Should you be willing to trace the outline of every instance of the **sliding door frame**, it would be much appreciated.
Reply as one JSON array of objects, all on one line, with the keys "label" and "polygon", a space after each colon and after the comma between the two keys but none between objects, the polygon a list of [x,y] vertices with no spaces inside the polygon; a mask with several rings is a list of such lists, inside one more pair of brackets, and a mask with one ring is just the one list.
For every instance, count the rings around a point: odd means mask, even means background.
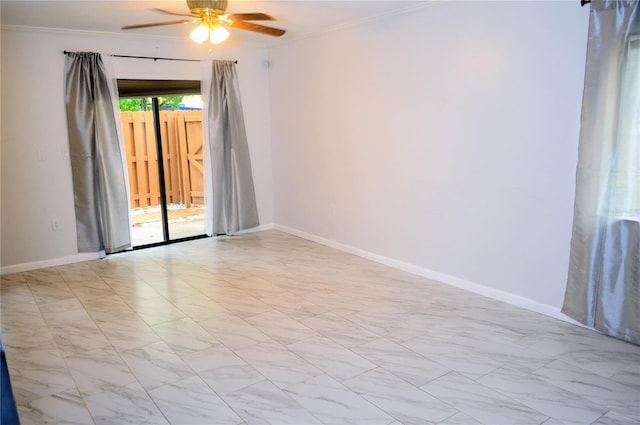
[{"label": "sliding door frame", "polygon": [[161,213],[163,240],[142,245],[132,246],[133,250],[142,249],[209,237],[203,230],[203,234],[172,239],[170,234],[164,160],[164,153],[160,117],[159,97],[181,95],[202,95],[199,80],[161,80],[139,79],[118,80],[119,98],[150,98],[152,102],[152,111],[154,123],[155,142],[158,165],[158,177]]}]

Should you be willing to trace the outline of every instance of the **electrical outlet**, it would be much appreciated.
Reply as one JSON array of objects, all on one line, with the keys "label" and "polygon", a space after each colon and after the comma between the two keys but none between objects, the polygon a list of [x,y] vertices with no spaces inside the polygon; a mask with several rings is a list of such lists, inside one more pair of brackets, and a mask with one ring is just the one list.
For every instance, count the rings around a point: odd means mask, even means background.
[{"label": "electrical outlet", "polygon": [[53,231],[57,231],[61,230],[61,227],[57,219],[52,219],[50,223]]}]

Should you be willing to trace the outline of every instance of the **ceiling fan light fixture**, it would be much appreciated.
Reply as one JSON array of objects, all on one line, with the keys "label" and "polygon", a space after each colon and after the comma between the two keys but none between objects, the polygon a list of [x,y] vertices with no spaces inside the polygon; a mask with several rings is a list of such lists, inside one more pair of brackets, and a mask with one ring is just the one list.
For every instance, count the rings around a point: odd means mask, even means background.
[{"label": "ceiling fan light fixture", "polygon": [[196,43],[201,44],[209,38],[209,26],[207,23],[203,22],[199,25],[191,32],[189,37]]},{"label": "ceiling fan light fixture", "polygon": [[230,35],[229,31],[222,26],[218,24],[214,24],[210,29],[209,34],[209,39],[212,44],[217,44],[221,43],[227,39]]}]

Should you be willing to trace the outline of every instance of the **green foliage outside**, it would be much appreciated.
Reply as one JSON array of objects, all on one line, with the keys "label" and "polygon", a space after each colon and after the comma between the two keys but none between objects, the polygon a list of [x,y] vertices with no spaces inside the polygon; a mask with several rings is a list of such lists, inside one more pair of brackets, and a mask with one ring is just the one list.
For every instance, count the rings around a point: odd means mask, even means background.
[{"label": "green foliage outside", "polygon": [[[152,102],[151,98],[120,98],[119,103],[120,111],[152,111]],[[181,103],[184,96],[171,96],[169,97],[158,97],[159,108],[160,110],[169,109],[177,110],[180,103]]]}]

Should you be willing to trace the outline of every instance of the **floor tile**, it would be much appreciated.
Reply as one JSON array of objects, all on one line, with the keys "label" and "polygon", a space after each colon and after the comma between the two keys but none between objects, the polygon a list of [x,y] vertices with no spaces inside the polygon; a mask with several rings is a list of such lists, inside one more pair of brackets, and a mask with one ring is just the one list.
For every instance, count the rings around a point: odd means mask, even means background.
[{"label": "floor tile", "polygon": [[119,320],[134,320],[138,317],[130,307],[119,295],[108,295],[101,297],[93,297],[82,300],[82,304],[91,317],[97,324]]},{"label": "floor tile", "polygon": [[328,338],[320,337],[313,337],[302,341],[288,345],[287,348],[329,375],[339,380],[349,379],[377,366],[364,358],[341,346]]},{"label": "floor tile", "polygon": [[223,303],[224,307],[232,313],[240,317],[248,317],[263,313],[271,310],[272,307],[264,303],[249,293],[242,290],[240,291],[235,291],[223,290],[215,299],[216,302]]},{"label": "floor tile", "polygon": [[186,314],[173,304],[164,298],[153,298],[149,299],[139,299],[125,300],[129,305],[147,324],[151,326],[187,317]]},{"label": "floor tile", "polygon": [[325,313],[308,318],[302,321],[303,324],[329,338],[341,345],[345,347],[350,348],[370,342],[379,338],[377,334],[363,328],[343,316],[337,315],[333,313]]},{"label": "floor tile", "polygon": [[310,413],[275,385],[267,381],[265,381],[248,386],[238,391],[232,392],[222,396],[223,398],[244,420],[248,425],[285,424],[297,425],[304,424],[319,424],[321,423]]},{"label": "floor tile", "polygon": [[153,272],[158,274],[156,277],[144,275],[143,280],[157,292],[165,298],[170,301],[185,297],[198,295],[198,291],[189,285],[183,280],[179,278],[180,274],[175,274],[174,276],[170,277],[165,276],[162,272],[157,271]]},{"label": "floor tile", "polygon": [[532,374],[515,369],[501,368],[477,380],[481,384],[518,401],[537,411],[563,422],[590,423],[609,411],[609,409],[556,386]]},{"label": "floor tile", "polygon": [[466,414],[461,412],[459,412],[442,421],[437,424],[440,425],[481,425],[481,422],[480,422]]},{"label": "floor tile", "polygon": [[505,396],[457,373],[452,372],[421,387],[425,391],[436,398],[476,419],[482,423],[495,425],[526,424],[534,425],[542,424],[549,417],[528,407],[512,398]]},{"label": "floor tile", "polygon": [[49,328],[55,343],[62,354],[66,356],[84,353],[88,351],[110,347],[110,343],[94,322],[90,321],[79,321],[71,325],[50,325]]},{"label": "floor tile", "polygon": [[357,424],[368,425],[389,424],[393,422],[394,418],[390,416],[369,402],[327,375],[321,375],[286,389],[283,391],[296,401],[321,421],[326,424]]},{"label": "floor tile", "polygon": [[534,376],[538,377],[556,386],[580,396],[598,405],[602,405],[630,418],[640,418],[640,392],[636,391],[631,387],[612,381],[573,365],[557,360],[555,360],[534,372]]},{"label": "floor tile", "polygon": [[242,278],[243,279],[229,279],[228,282],[233,286],[252,294],[257,297],[261,295],[276,294],[283,292],[283,288],[271,282],[263,277],[254,275]]},{"label": "floor tile", "polygon": [[86,281],[77,281],[67,282],[70,288],[76,296],[81,301],[86,299],[106,297],[106,296],[115,295],[116,293],[113,289],[98,277],[95,278],[98,280]]},{"label": "floor tile", "polygon": [[585,369],[591,372],[607,378],[640,364],[640,355],[633,345],[586,329],[576,327],[562,332],[535,332],[520,339],[516,343],[530,349]]},{"label": "floor tile", "polygon": [[242,349],[258,343],[270,340],[270,338],[259,330],[238,316],[229,314],[227,315],[220,315],[213,319],[200,323],[200,325],[217,339],[231,349]]},{"label": "floor tile", "polygon": [[631,388],[640,393],[640,360],[638,363],[622,371],[617,373],[610,378],[612,381],[620,383]]},{"label": "floor tile", "polygon": [[37,270],[27,271],[23,273],[24,278],[27,283],[44,283],[59,282],[64,281],[63,277],[56,268],[46,268]]},{"label": "floor tile", "polygon": [[45,282],[38,281],[34,282],[33,281],[28,284],[34,298],[38,304],[45,304],[51,302],[74,298],[75,296],[74,292],[70,289],[67,283],[62,280],[59,281]]},{"label": "floor tile", "polygon": [[137,281],[130,279],[103,279],[122,299],[131,300],[144,300],[157,298],[161,296],[156,290],[145,282],[141,280]]},{"label": "floor tile", "polygon": [[93,425],[94,421],[86,407],[83,399],[75,389],[35,400],[27,406],[18,406],[20,420],[23,425],[33,424],[62,425]]},{"label": "floor tile", "polygon": [[153,329],[142,320],[135,316],[122,319],[112,320],[98,323],[99,328],[116,350],[120,352],[147,345],[160,341],[161,339]]},{"label": "floor tile", "polygon": [[413,424],[418,425],[432,423],[437,423],[457,413],[457,410],[385,370],[379,368],[367,372],[343,382],[344,385],[405,425]]},{"label": "floor tile", "polygon": [[9,305],[14,304],[35,303],[35,300],[31,291],[27,285],[23,282],[6,280],[2,275],[2,281],[0,284],[0,302],[2,307],[4,308]]},{"label": "floor tile", "polygon": [[205,425],[216,424],[238,424],[242,421],[217,394],[198,377],[194,376],[171,384],[164,385],[148,392],[151,397],[171,424],[188,424],[192,425],[201,424]]},{"label": "floor tile", "polygon": [[352,351],[399,377],[416,386],[420,386],[436,378],[444,375],[452,370],[404,347],[391,341],[381,338],[368,343],[352,348]]},{"label": "floor tile", "polygon": [[184,360],[217,394],[221,395],[226,394],[265,380],[265,377],[261,374],[252,366],[246,362],[223,344],[218,344],[206,349],[189,354],[184,356]]},{"label": "floor tile", "polygon": [[140,384],[135,383],[125,386],[116,388],[110,391],[99,393],[85,398],[86,405],[93,418],[96,425],[148,424],[151,425],[164,425],[169,424],[156,405],[145,391]]},{"label": "floor tile", "polygon": [[591,424],[593,425],[638,425],[638,416],[630,417],[611,411],[601,417],[596,421]]},{"label": "floor tile", "polygon": [[251,385],[264,381],[265,377],[261,374],[253,367],[243,362],[242,364],[230,365],[222,367],[217,367],[199,372],[198,374],[217,394],[222,395],[245,388]]},{"label": "floor tile", "polygon": [[136,382],[136,378],[114,349],[109,348],[90,351],[77,355],[67,356],[65,359],[67,366],[78,388],[83,395],[90,395],[110,390],[117,387],[122,386]]},{"label": "floor tile", "polygon": [[92,323],[91,318],[83,305],[79,299],[74,297],[53,301],[39,307],[40,311],[48,326],[74,326],[80,324]]},{"label": "floor tile", "polygon": [[172,299],[172,303],[186,315],[196,322],[200,322],[216,318],[221,315],[228,314],[228,310],[209,298],[200,294],[186,296]]},{"label": "floor tile", "polygon": [[159,324],[152,327],[153,330],[177,355],[182,356],[209,348],[220,343],[212,335],[198,325],[195,321],[190,318],[185,318]]},{"label": "floor tile", "polygon": [[25,405],[35,400],[69,390],[76,389],[76,385],[70,375],[61,353],[56,349],[40,350],[15,350],[7,352],[10,376],[13,391],[17,403]]},{"label": "floor tile", "polygon": [[229,366],[245,365],[248,364],[244,361],[228,348],[221,343],[219,344],[215,344],[202,350],[192,352],[181,356],[184,361],[196,372],[200,372],[216,368],[223,368]]},{"label": "floor tile", "polygon": [[237,350],[236,354],[262,374],[266,378],[281,388],[285,388],[292,385],[322,374],[323,372],[306,360],[274,341],[266,341],[244,349]]},{"label": "floor tile", "polygon": [[301,320],[331,311],[329,307],[314,303],[307,299],[305,299],[299,294],[288,291],[283,293],[262,295],[257,297],[264,303],[294,319]]},{"label": "floor tile", "polygon": [[150,390],[168,383],[172,383],[195,375],[195,372],[187,365],[163,342],[158,342],[153,344],[138,348],[121,352],[120,356],[134,374],[145,389]]},{"label": "floor tile", "polygon": [[245,318],[246,321],[274,340],[281,344],[286,345],[318,335],[317,332],[301,323],[276,310],[270,310],[270,311]]}]

